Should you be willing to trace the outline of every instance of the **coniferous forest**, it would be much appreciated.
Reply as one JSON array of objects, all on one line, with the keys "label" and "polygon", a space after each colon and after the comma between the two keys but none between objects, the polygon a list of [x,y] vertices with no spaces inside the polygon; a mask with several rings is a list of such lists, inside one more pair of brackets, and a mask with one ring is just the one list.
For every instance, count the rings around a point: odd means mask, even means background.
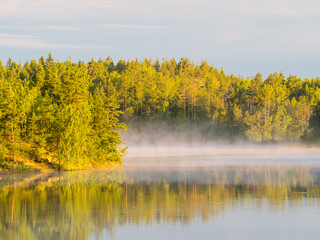
[{"label": "coniferous forest", "polygon": [[316,142],[320,134],[320,78],[302,79],[292,75],[286,77],[281,73],[274,73],[264,78],[258,73],[252,78],[226,74],[223,70],[210,66],[205,60],[200,64],[195,64],[185,57],[178,61],[174,59],[152,60],[120,60],[116,63],[110,57],[104,60],[74,63],[70,60],[62,62],[55,61],[49,53],[48,59],[41,57],[39,61],[33,60],[22,65],[9,60],[6,64],[0,63],[0,166],[5,167],[11,164],[39,166],[44,165],[60,169],[79,169],[121,162],[126,150],[121,144],[120,129],[125,130],[127,124],[134,122],[165,122],[198,125],[205,124],[208,128],[205,132],[212,139],[226,138],[231,139],[240,139],[256,142],[302,141]]}]

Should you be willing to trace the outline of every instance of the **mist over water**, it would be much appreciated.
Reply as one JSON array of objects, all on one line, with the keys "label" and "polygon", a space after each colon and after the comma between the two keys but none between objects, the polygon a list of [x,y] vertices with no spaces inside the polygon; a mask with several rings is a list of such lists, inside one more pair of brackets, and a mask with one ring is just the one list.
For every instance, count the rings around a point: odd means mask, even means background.
[{"label": "mist over water", "polygon": [[[320,158],[320,147],[308,147],[304,145],[284,143],[272,143],[268,144],[258,143],[254,143],[233,137],[216,137],[210,128],[208,131],[208,124],[174,124],[146,123],[144,126],[142,122],[134,124],[128,124],[128,130],[122,134],[123,141],[128,148],[128,152],[124,162],[124,166],[136,164],[140,162],[146,161],[150,164],[155,162],[159,165],[169,164],[171,167],[173,164],[180,165],[188,165],[192,166],[196,164],[200,166],[204,164],[213,163],[218,163],[223,164],[234,163],[238,164],[243,163],[257,163],[266,161],[285,162],[298,162],[302,163],[315,162]],[[190,160],[192,158],[195,162]]]},{"label": "mist over water", "polygon": [[316,164],[320,163],[320,147],[312,147],[295,143],[272,143],[268,144],[258,143],[254,143],[238,139],[216,139],[210,138],[203,133],[203,128],[188,127],[188,125],[183,128],[155,125],[153,126],[141,126],[129,127],[127,132],[122,134],[125,145],[128,146],[128,151],[123,163],[125,168],[173,168],[182,169],[215,167],[220,165],[249,164]]},{"label": "mist over water", "polygon": [[196,168],[215,168],[219,166],[241,165],[254,164],[302,164],[306,165],[311,164],[320,164],[320,153],[319,149],[299,148],[287,148],[283,146],[256,146],[230,145],[219,145],[212,143],[212,145],[175,146],[171,147],[165,146],[146,146],[146,145],[129,148],[128,153],[124,160],[123,165],[124,168],[142,169],[145,168],[174,168],[182,170]]}]

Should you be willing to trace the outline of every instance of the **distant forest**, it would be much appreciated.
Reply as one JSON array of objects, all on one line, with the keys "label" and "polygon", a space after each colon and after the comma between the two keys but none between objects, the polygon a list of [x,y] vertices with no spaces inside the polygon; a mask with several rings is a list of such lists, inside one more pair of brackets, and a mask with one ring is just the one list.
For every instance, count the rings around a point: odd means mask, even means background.
[{"label": "distant forest", "polygon": [[206,133],[213,139],[226,138],[240,138],[255,142],[295,141],[302,140],[316,142],[320,134],[320,78],[303,79],[292,76],[286,77],[281,73],[271,74],[264,79],[260,73],[251,78],[225,74],[223,69],[215,68],[204,61],[200,64],[195,64],[187,58],[183,58],[178,61],[174,59],[152,60],[151,59],[120,61],[115,63],[110,57],[104,60],[74,63],[70,61],[58,62],[49,54],[48,58],[41,57],[39,61],[33,60],[22,65],[9,60],[6,65],[0,64],[0,165],[22,163],[32,165],[45,163],[61,169],[75,169],[101,165],[113,162],[120,162],[126,150],[121,147],[120,129],[125,129],[127,124],[134,122],[161,122],[188,123],[192,125],[200,125],[205,122],[209,129]]}]

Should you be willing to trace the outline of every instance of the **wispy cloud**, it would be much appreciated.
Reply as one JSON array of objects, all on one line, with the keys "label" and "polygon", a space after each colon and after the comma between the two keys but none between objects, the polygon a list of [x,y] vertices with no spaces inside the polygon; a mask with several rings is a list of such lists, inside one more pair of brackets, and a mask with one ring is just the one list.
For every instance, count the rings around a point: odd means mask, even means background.
[{"label": "wispy cloud", "polygon": [[242,14],[246,13],[249,14],[254,15],[277,16],[295,17],[314,16],[320,14],[320,2],[316,0],[280,0],[282,1],[274,0],[265,1],[263,0],[241,0],[243,1],[235,0],[228,0],[224,2],[226,3],[220,5],[223,11],[229,11],[228,5],[231,6],[230,9],[232,11],[237,11]]},{"label": "wispy cloud", "polygon": [[4,25],[0,25],[0,29],[5,29],[22,30],[58,30],[65,31],[80,30],[80,27],[68,26],[16,26]]},{"label": "wispy cloud", "polygon": [[106,19],[110,17],[125,18],[129,19],[133,17],[137,17],[145,19],[151,19],[155,18],[164,20],[167,19],[195,18],[200,18],[204,16],[212,19],[215,15],[234,14],[244,15],[245,14],[250,14],[254,15],[259,14],[270,16],[278,15],[283,16],[317,16],[320,12],[320,2],[317,0],[270,0],[268,1],[262,0],[168,0],[157,1],[143,0],[56,0],[0,0],[0,18],[5,17],[11,19],[43,19],[57,20],[57,15],[59,15],[59,19],[79,19],[98,18]]},{"label": "wispy cloud", "polygon": [[4,33],[0,33],[0,47],[20,48],[31,49],[62,49],[77,50],[75,49],[84,50],[93,50],[108,49],[112,49],[112,48],[100,45],[86,45],[68,44],[52,43],[48,42],[41,38],[37,36],[25,35],[10,34]]},{"label": "wispy cloud", "polygon": [[114,30],[112,29],[162,29],[169,28],[168,26],[154,25],[134,25],[116,24],[103,24],[99,26],[106,29]]},{"label": "wispy cloud", "polygon": [[33,29],[38,30],[67,30],[65,31],[72,30],[80,30],[80,27],[68,26],[36,26],[38,27],[33,27]]}]

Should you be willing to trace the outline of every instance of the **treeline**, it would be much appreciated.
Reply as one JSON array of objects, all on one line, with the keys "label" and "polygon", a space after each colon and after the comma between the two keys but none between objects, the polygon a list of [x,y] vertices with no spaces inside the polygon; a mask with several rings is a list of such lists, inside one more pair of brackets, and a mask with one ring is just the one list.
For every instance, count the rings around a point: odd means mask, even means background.
[{"label": "treeline", "polygon": [[110,58],[97,61],[92,60],[86,64],[82,62],[74,63],[70,61],[58,62],[49,54],[48,59],[33,60],[22,65],[9,60],[6,65],[0,64],[0,162],[19,162],[19,158],[34,159],[39,163],[46,162],[62,168],[80,168],[115,161],[120,161],[124,151],[120,147],[121,141],[118,130],[125,127],[124,123],[139,122],[174,122],[200,125],[205,122],[209,129],[204,131],[214,138],[224,137],[233,138],[239,137],[254,141],[274,141],[307,139],[316,140],[320,134],[320,78],[308,79],[303,80],[294,76],[285,77],[282,73],[271,74],[265,80],[259,73],[253,78],[225,74],[223,70],[212,67],[204,61],[200,64],[195,64],[185,57],[178,62],[174,59],[168,60],[121,60],[116,63]]},{"label": "treeline", "polygon": [[163,122],[198,123],[203,124],[208,128],[201,130],[213,138],[218,138],[222,137],[233,138],[241,137],[251,141],[275,141],[307,139],[314,140],[320,135],[320,78],[308,79],[303,80],[294,76],[285,77],[282,73],[276,73],[269,75],[265,80],[259,73],[253,78],[225,74],[223,70],[212,67],[205,60],[199,65],[195,64],[185,57],[178,62],[173,59],[169,60],[139,60],[125,61],[121,60],[115,65],[110,58],[96,62],[92,61],[88,63],[88,67],[97,77],[97,82],[103,82],[107,87],[107,96],[114,96],[124,114],[120,117],[124,122],[141,121],[153,122],[158,121]]},{"label": "treeline", "polygon": [[125,128],[124,124],[118,123],[118,104],[115,98],[109,97],[106,93],[108,88],[103,82],[97,81],[98,77],[91,71],[95,71],[84,63],[72,63],[71,61],[55,62],[50,54],[47,59],[41,58],[39,62],[35,61],[26,62],[23,66],[9,60],[5,67],[0,64],[0,165],[13,164],[30,165],[34,167],[44,163],[60,169],[77,169],[106,164],[113,161],[120,162],[124,151],[120,146],[121,141],[118,129]]}]

